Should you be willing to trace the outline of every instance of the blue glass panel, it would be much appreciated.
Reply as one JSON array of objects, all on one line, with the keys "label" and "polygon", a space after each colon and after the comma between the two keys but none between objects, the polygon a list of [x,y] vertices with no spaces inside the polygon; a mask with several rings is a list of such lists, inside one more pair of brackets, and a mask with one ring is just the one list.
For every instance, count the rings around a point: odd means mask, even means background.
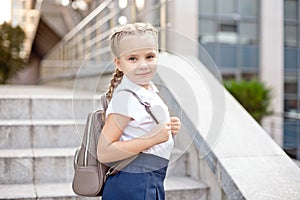
[{"label": "blue glass panel", "polygon": [[220,66],[222,67],[229,68],[233,68],[237,67],[236,59],[237,55],[237,47],[233,45],[226,45],[222,44],[221,46],[220,44]]},{"label": "blue glass panel", "polygon": [[242,16],[246,16],[257,17],[258,15],[258,10],[259,10],[258,6],[259,4],[257,0],[240,0],[240,12]]},{"label": "blue glass panel", "polygon": [[288,154],[293,157],[297,159],[300,159],[300,120],[296,119],[284,119],[284,132],[283,143],[283,147]]},{"label": "blue glass panel", "polygon": [[242,47],[242,67],[248,69],[258,69],[259,62],[258,59],[259,54],[258,53],[258,46],[249,45],[245,45],[243,46]]},{"label": "blue glass panel", "polygon": [[297,48],[285,48],[284,51],[284,65],[285,69],[296,69],[297,67]]},{"label": "blue glass panel", "polygon": [[216,49],[216,45],[212,44],[203,44],[202,47],[204,48],[214,61],[216,60],[215,53]]},{"label": "blue glass panel", "polygon": [[298,17],[298,4],[297,0],[287,0],[289,1],[284,1],[284,18],[289,19],[297,19]]},{"label": "blue glass panel", "polygon": [[296,149],[297,147],[297,121],[293,119],[285,119],[284,122],[284,138],[283,145],[284,149]]},{"label": "blue glass panel", "polygon": [[210,1],[204,0],[200,0],[199,3],[199,8],[200,14],[207,13],[214,13],[215,11],[214,12],[215,5],[214,0],[208,0]]}]

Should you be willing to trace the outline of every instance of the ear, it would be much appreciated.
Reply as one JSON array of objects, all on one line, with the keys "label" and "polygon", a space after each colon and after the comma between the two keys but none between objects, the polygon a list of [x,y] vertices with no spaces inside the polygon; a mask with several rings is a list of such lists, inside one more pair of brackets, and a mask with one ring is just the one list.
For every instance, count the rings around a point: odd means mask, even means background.
[{"label": "ear", "polygon": [[119,58],[116,57],[115,56],[114,61],[116,68],[118,68],[121,72],[120,66],[120,62]]}]

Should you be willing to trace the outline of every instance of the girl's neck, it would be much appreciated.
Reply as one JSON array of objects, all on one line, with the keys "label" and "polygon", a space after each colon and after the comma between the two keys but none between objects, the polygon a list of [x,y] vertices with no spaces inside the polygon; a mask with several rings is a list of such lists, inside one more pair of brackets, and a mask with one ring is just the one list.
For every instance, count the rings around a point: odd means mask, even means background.
[{"label": "girl's neck", "polygon": [[142,87],[148,90],[150,89],[150,84],[145,84],[147,85],[139,85]]}]

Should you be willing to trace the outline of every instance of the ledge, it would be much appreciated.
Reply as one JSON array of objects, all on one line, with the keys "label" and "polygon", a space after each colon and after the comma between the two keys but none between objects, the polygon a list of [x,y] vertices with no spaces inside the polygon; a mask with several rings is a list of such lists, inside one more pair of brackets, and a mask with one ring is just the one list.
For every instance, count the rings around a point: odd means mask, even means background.
[{"label": "ledge", "polygon": [[197,60],[193,58],[182,57],[166,54],[160,55],[159,78],[169,91],[168,95],[164,91],[165,99],[181,117],[184,128],[188,130],[192,137],[201,157],[207,162],[214,175],[226,194],[228,199],[247,199],[251,200],[282,199],[298,199],[300,196],[300,169],[271,138],[263,129],[245,110],[224,88],[222,84]]}]

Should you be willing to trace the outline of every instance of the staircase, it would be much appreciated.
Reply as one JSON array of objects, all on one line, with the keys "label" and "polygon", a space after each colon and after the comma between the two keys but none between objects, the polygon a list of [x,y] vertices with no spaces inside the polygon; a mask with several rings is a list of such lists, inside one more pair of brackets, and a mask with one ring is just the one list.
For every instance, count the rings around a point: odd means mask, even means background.
[{"label": "staircase", "polygon": [[[81,97],[73,98],[73,91],[68,89],[61,89],[43,86],[0,86],[0,199],[86,199],[77,196],[72,192],[71,184],[73,173],[73,157],[75,149],[79,146],[87,112],[94,108],[95,102],[90,93],[83,93]],[[189,177],[189,164],[188,160],[189,154],[181,152],[179,149],[174,149],[167,176],[165,183],[166,195],[166,199],[171,200],[206,200],[208,187],[200,181]],[[100,199],[98,198],[86,198],[87,199]],[[76,110],[75,114],[72,110]]]}]

